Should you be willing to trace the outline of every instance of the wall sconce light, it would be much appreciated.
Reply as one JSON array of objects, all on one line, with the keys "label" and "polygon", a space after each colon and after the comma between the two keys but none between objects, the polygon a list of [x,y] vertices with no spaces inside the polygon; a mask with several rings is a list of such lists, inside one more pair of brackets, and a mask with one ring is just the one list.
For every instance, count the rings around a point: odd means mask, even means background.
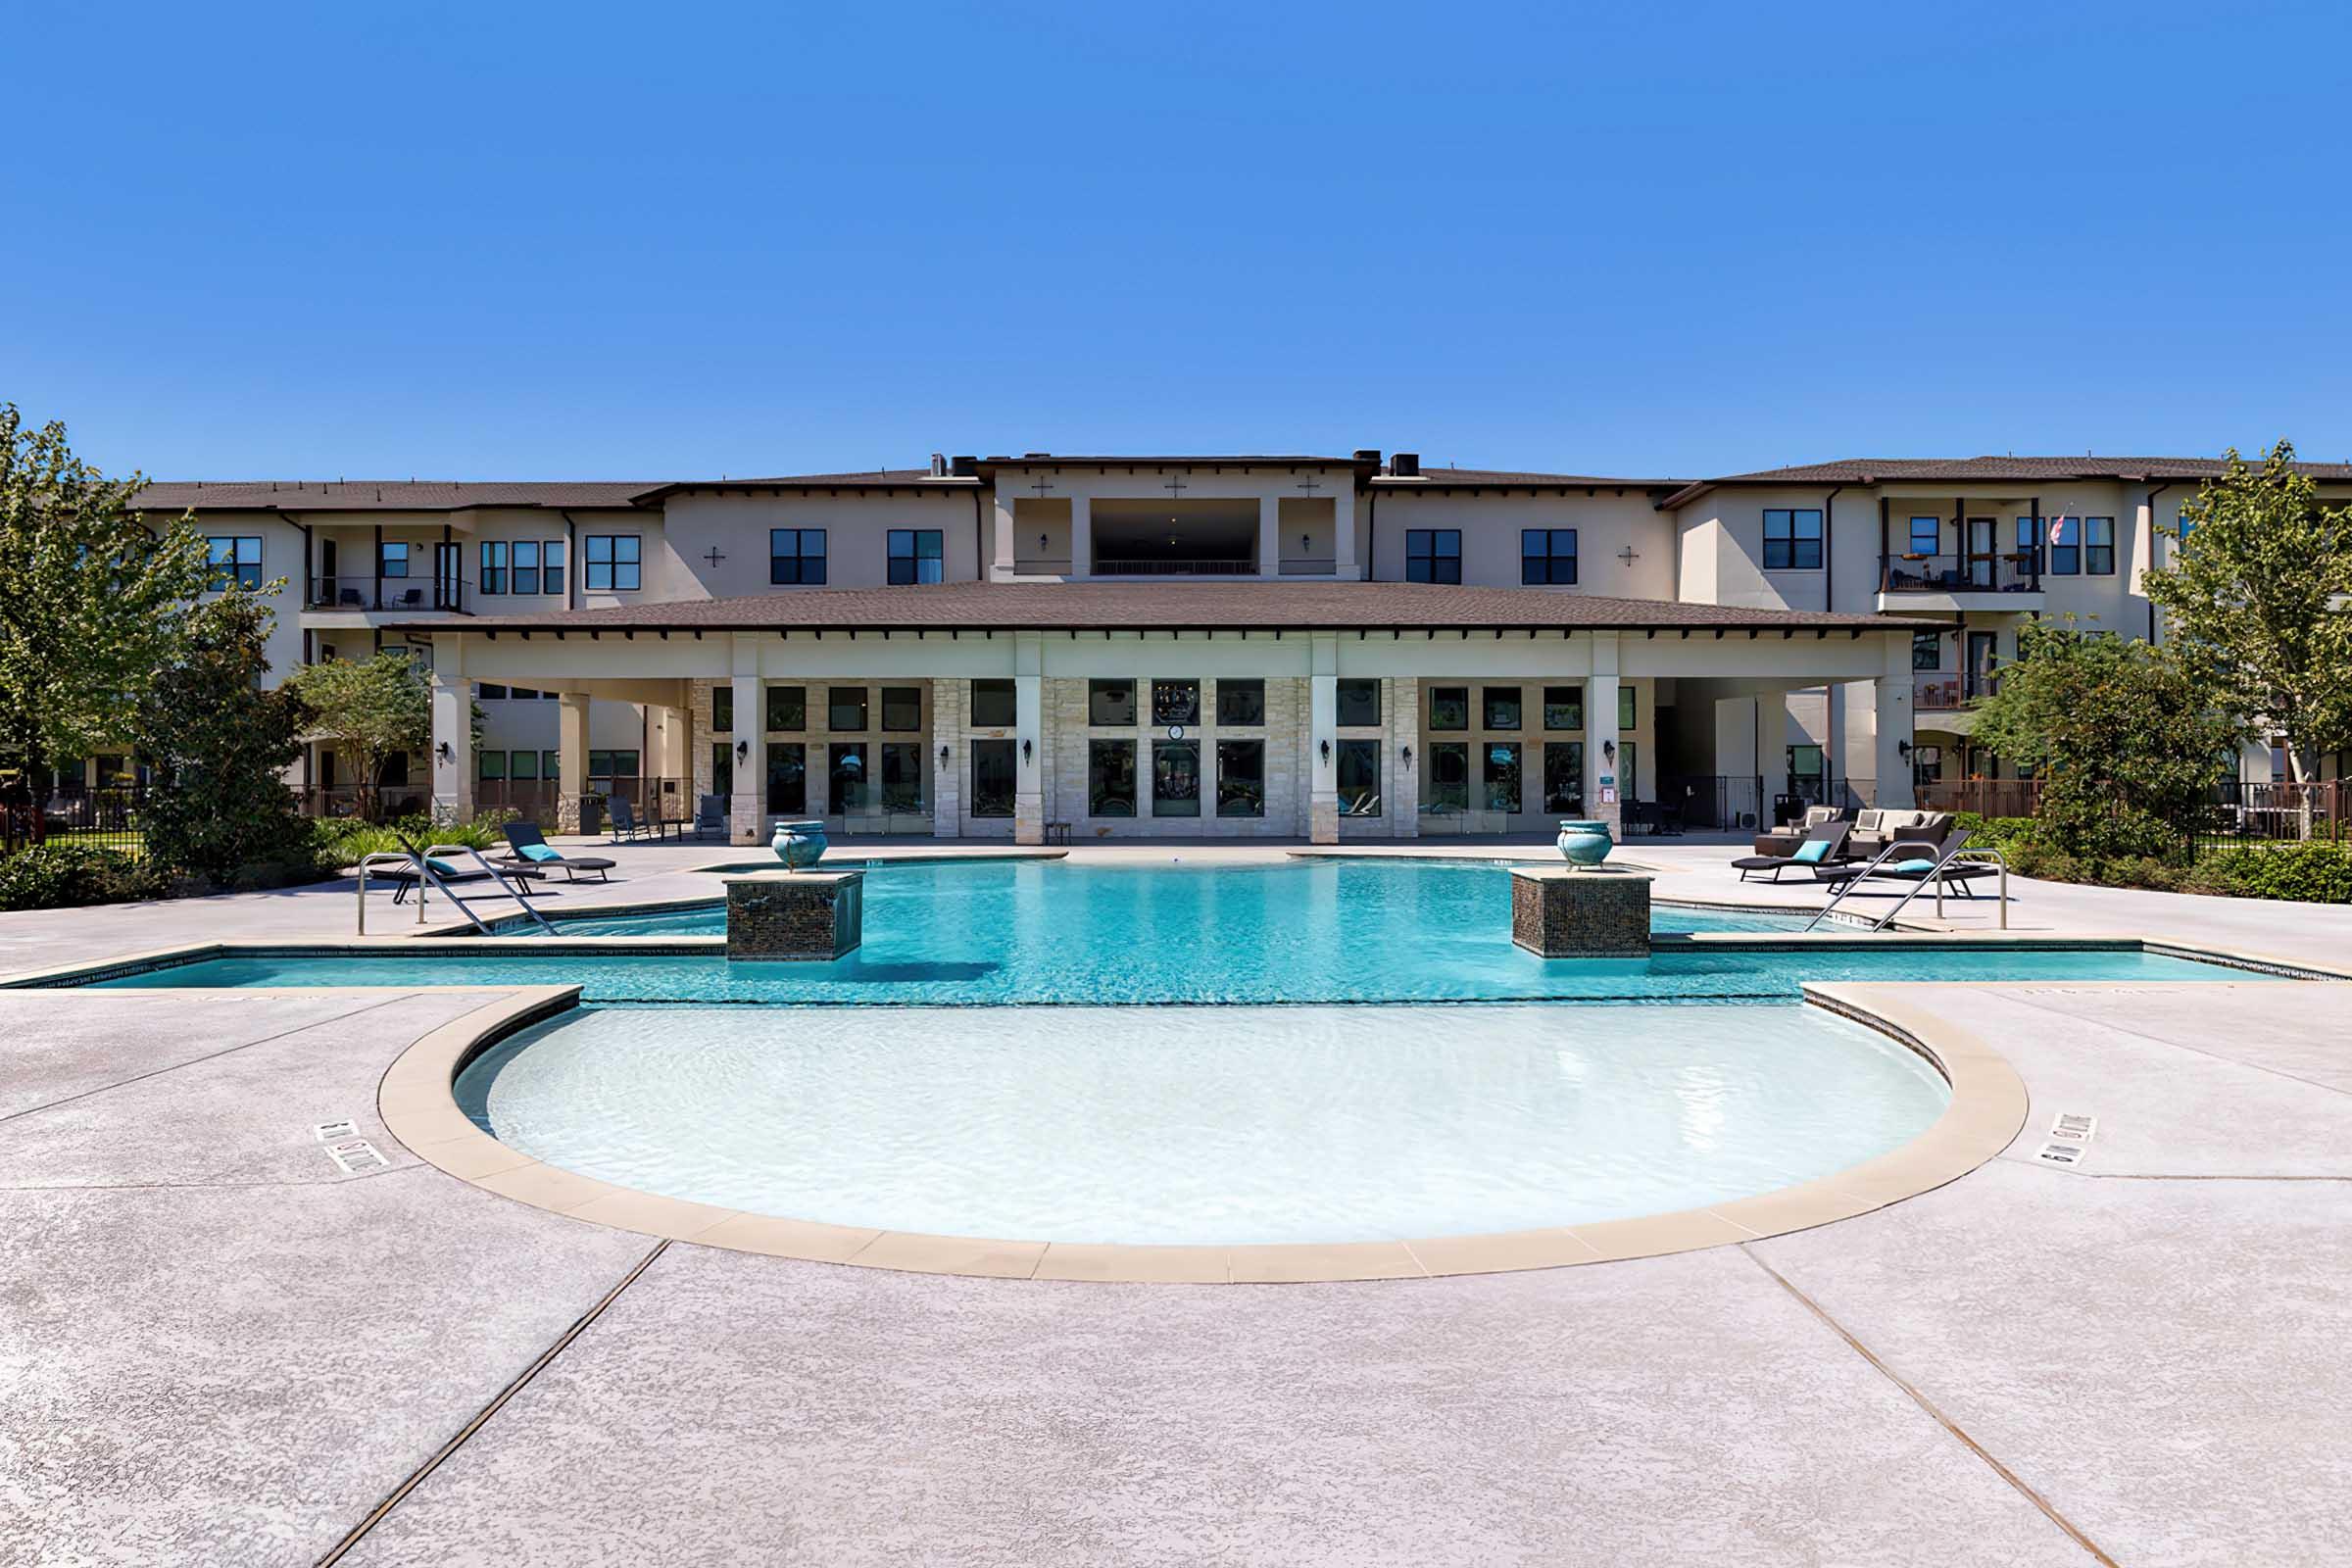
[{"label": "wall sconce light", "polygon": [[1400,761],[1403,766],[1409,769],[1413,762],[1413,749],[1407,745],[1400,748]]},{"label": "wall sconce light", "polygon": [[1024,738],[1021,743],[1021,753],[1024,765],[1031,760],[1033,752],[1032,743],[1029,739]]},{"label": "wall sconce light", "polygon": [[1898,741],[1898,754],[1906,760],[1911,758],[1913,751],[1913,743],[1908,741]]},{"label": "wall sconce light", "polygon": [[1300,550],[1302,555],[1306,554],[1311,547],[1310,536],[1302,533],[1300,537]]},{"label": "wall sconce light", "polygon": [[749,747],[748,739],[738,739],[735,745],[736,760],[740,763],[748,762]]},{"label": "wall sconce light", "polygon": [[1038,537],[1038,545],[1041,551],[1047,546],[1050,537],[1044,533],[1040,533]]},{"label": "wall sconce light", "polygon": [[940,766],[944,769],[949,765],[952,751],[948,745],[943,744],[939,750],[938,758]]},{"label": "wall sconce light", "polygon": [[1323,762],[1328,764],[1331,759],[1331,742],[1326,738],[1320,744],[1320,756]]},{"label": "wall sconce light", "polygon": [[1613,765],[1617,757],[1618,748],[1615,740],[1604,740],[1601,748],[1603,757],[1606,761]]},{"label": "wall sconce light", "polygon": [[445,740],[439,743],[436,748],[436,755],[442,762],[451,762],[455,760],[454,749],[451,743]]}]

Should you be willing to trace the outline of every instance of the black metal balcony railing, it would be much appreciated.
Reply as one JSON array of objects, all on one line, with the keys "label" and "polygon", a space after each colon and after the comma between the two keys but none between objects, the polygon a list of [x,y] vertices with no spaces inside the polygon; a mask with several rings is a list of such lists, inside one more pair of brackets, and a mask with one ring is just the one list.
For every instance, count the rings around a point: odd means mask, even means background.
[{"label": "black metal balcony railing", "polygon": [[463,579],[428,576],[341,576],[312,578],[306,607],[316,609],[466,612],[471,584]]},{"label": "black metal balcony railing", "polygon": [[1994,695],[1999,685],[1998,674],[1987,671],[1920,670],[1914,672],[1914,710],[1920,711],[1947,711],[1959,710],[1971,703]]},{"label": "black metal balcony railing", "polygon": [[2038,554],[2030,550],[1968,554],[1888,554],[1882,558],[1881,593],[2024,593],[2040,591]]},{"label": "black metal balcony railing", "polygon": [[1254,559],[1125,559],[1097,557],[1094,569],[1097,576],[1201,575],[1238,576],[1258,574],[1258,562]]}]

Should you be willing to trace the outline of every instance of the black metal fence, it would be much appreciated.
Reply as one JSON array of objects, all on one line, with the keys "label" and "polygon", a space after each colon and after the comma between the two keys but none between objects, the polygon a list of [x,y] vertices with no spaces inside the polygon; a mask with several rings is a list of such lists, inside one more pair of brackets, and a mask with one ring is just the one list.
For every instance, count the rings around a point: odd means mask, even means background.
[{"label": "black metal fence", "polygon": [[0,853],[12,854],[39,843],[67,842],[137,856],[144,854],[143,811],[162,786],[153,783],[96,787],[73,786],[37,792],[31,803],[0,797]]},{"label": "black metal fence", "polygon": [[2214,787],[2207,802],[2185,823],[2191,855],[2212,850],[2315,842],[2352,844],[2352,789],[2341,780],[2303,784],[2230,780]]}]

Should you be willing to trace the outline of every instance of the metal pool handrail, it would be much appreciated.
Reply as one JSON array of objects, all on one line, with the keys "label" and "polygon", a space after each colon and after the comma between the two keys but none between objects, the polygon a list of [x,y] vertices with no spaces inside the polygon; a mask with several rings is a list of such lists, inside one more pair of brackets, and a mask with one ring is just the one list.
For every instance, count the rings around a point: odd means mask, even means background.
[{"label": "metal pool handrail", "polygon": [[1808,933],[1821,924],[1850,894],[1900,851],[1903,858],[1913,858],[1919,851],[1928,850],[1935,862],[1932,869],[1920,875],[1891,907],[1868,926],[1873,933],[1886,931],[1907,905],[1932,883],[1936,890],[1936,916],[1942,919],[1944,870],[1965,856],[1989,857],[1999,869],[1996,904],[1999,929],[2007,930],[2007,873],[2005,859],[1997,849],[1990,847],[1968,848],[1964,840],[1947,851],[1916,841],[1894,841],[1886,846],[1856,874],[1848,879],[1803,928]]},{"label": "metal pool handrail", "polygon": [[519,906],[544,932],[552,935],[555,927],[529,900],[523,878],[492,863],[470,845],[433,844],[420,851],[402,838],[403,852],[376,852],[362,858],[358,880],[358,934],[364,936],[368,869],[376,864],[412,866],[417,880],[417,925],[425,925],[426,887],[437,888],[482,936],[495,934],[442,876],[433,863],[436,858],[467,856]]}]

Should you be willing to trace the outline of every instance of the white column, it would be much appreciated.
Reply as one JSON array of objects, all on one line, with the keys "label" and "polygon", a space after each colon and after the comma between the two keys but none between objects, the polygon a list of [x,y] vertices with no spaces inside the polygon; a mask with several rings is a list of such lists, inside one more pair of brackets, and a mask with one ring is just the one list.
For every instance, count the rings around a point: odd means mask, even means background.
[{"label": "white column", "polygon": [[1279,575],[1281,540],[1278,495],[1267,494],[1259,496],[1259,516],[1257,532],[1259,574],[1270,579]]},{"label": "white column", "polygon": [[762,801],[765,768],[763,690],[759,672],[759,648],[754,638],[738,635],[733,641],[730,657],[733,726],[731,738],[735,757],[729,811],[730,841],[752,845],[765,839]]},{"label": "white column", "polygon": [[1787,690],[1776,690],[1759,694],[1757,701],[1758,743],[1758,768],[1762,781],[1763,798],[1760,804],[1760,815],[1770,824],[1775,799],[1788,792],[1788,750],[1792,725]]},{"label": "white column", "polygon": [[1042,638],[1037,633],[1017,633],[1015,650],[1016,726],[1017,736],[1014,833],[1016,843],[1035,846],[1044,842],[1044,775],[1050,761],[1045,751],[1042,657]]},{"label": "white column", "polygon": [[1339,481],[1334,497],[1335,577],[1340,580],[1357,580],[1363,575],[1358,564],[1356,550],[1354,482],[1351,476]]},{"label": "white column", "polygon": [[431,677],[433,808],[437,820],[467,821],[474,815],[474,756],[471,719],[473,684],[463,677],[463,638],[449,638],[438,652]]},{"label": "white column", "polygon": [[1073,496],[1070,501],[1069,545],[1071,559],[1068,573],[1072,578],[1083,578],[1092,576],[1093,555],[1091,537],[1091,497]]},{"label": "white column", "polygon": [[1308,730],[1309,838],[1314,845],[1339,843],[1339,819],[1336,781],[1337,755],[1336,638],[1330,634],[1315,634],[1312,639]]},{"label": "white column", "polygon": [[1877,775],[1874,805],[1882,808],[1901,809],[1913,808],[1916,801],[1909,751],[1914,740],[1913,682],[1907,634],[1886,634],[1887,669],[1876,682],[1875,744]]},{"label": "white column", "polygon": [[1387,813],[1392,834],[1400,838],[1418,838],[1419,789],[1423,746],[1420,726],[1421,705],[1421,682],[1416,677],[1398,677],[1390,682],[1391,723],[1394,746],[1387,763],[1392,775]]},{"label": "white column", "polygon": [[970,682],[960,678],[935,678],[931,683],[931,727],[926,764],[933,774],[932,807],[934,838],[951,839],[962,837],[963,795],[962,782],[968,763],[969,743],[966,734]]},{"label": "white column", "polygon": [[591,699],[584,692],[566,691],[560,694],[558,830],[575,832],[580,830],[580,808],[586,790],[590,707]]},{"label": "white column", "polygon": [[1000,581],[1013,576],[1015,533],[1015,497],[999,490],[993,510],[993,577]]},{"label": "white column", "polygon": [[1595,633],[1592,654],[1592,672],[1587,683],[1585,707],[1586,815],[1608,823],[1613,838],[1621,837],[1621,808],[1629,782],[1619,774],[1618,691],[1619,647],[1616,633]]}]

